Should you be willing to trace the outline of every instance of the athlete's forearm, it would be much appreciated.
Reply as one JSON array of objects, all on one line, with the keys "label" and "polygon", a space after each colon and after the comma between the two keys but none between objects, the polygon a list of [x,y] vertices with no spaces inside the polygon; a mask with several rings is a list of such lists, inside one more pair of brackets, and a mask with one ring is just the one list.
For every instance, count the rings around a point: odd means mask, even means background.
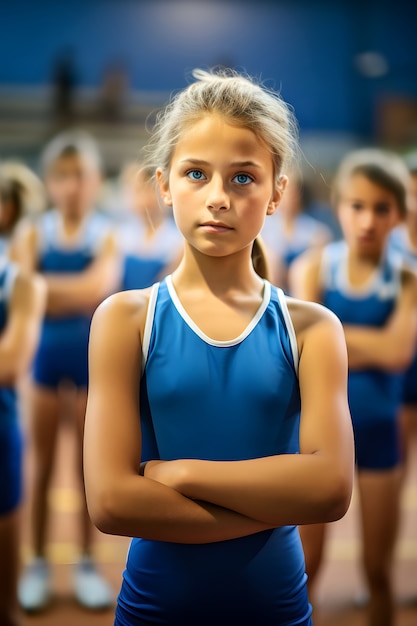
[{"label": "athlete's forearm", "polygon": [[257,521],[240,514],[212,504],[192,500],[182,495],[175,490],[152,480],[139,476],[130,476],[107,490],[101,497],[89,495],[87,490],[90,514],[93,521],[100,530],[106,533],[134,537],[140,537],[153,540],[192,544],[209,543],[238,538],[256,533],[274,527],[269,524]]},{"label": "athlete's forearm", "polygon": [[388,371],[403,371],[412,360],[414,353],[414,343],[411,334],[408,340],[398,336],[383,328],[374,328],[360,327],[345,325],[344,329],[348,354],[349,369],[358,370],[368,368],[376,368]]},{"label": "athlete's forearm", "polygon": [[109,263],[101,273],[88,270],[79,273],[66,275],[52,274],[44,276],[48,287],[47,312],[51,315],[64,315],[70,313],[86,312],[91,313],[102,300],[115,290],[118,282],[119,272],[118,267]]},{"label": "athlete's forearm", "polygon": [[342,464],[333,463],[317,454],[303,454],[291,455],[287,454],[244,461],[221,462],[198,460],[182,460],[148,465],[145,474],[173,487],[183,494],[193,499],[203,500],[235,511],[243,515],[277,526],[292,524],[306,524],[333,521],[341,517],[345,513],[350,501],[352,478],[350,471],[344,472]]}]

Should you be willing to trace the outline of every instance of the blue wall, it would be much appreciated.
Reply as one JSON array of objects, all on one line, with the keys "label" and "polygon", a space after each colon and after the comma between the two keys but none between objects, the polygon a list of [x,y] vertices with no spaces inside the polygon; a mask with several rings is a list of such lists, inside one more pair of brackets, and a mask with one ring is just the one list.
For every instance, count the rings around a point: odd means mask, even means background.
[{"label": "blue wall", "polygon": [[[313,0],[251,1],[245,0],[72,0],[0,0],[2,5],[0,31],[0,85],[47,85],[50,81],[53,61],[63,48],[70,46],[73,51],[80,86],[99,86],[107,66],[113,62],[121,62],[126,68],[131,86],[134,90],[167,93],[186,84],[187,74],[193,67],[210,66],[221,63],[245,69],[248,73],[260,76],[270,85],[281,89],[284,98],[294,106],[301,128],[366,133],[370,131],[373,107],[378,98],[387,94],[399,94],[417,97],[417,49],[416,42],[417,4],[402,0],[392,1],[376,0],[351,1]],[[370,50],[380,52],[388,62],[388,73],[372,79],[359,73],[354,61],[355,55]]]}]

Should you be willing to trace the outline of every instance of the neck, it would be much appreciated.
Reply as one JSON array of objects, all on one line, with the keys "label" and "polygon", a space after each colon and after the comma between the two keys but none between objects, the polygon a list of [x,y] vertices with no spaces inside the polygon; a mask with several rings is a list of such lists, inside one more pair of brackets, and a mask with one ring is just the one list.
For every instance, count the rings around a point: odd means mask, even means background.
[{"label": "neck", "polygon": [[192,248],[186,242],[183,259],[173,276],[176,286],[195,289],[206,289],[219,296],[235,291],[250,293],[254,291],[258,292],[263,286],[263,281],[256,273],[253,267],[251,255],[251,246],[226,257],[213,257],[203,254]]},{"label": "neck", "polygon": [[407,215],[406,221],[405,223],[410,241],[412,242],[413,246],[417,248],[417,210],[415,211],[409,211]]}]

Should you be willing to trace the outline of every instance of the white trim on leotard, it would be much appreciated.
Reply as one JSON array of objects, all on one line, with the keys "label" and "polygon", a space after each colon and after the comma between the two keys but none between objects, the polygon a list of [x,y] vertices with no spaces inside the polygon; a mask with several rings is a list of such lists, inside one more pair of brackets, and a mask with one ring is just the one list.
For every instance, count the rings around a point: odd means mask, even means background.
[{"label": "white trim on leotard", "polygon": [[298,346],[294,326],[289,312],[285,294],[280,288],[277,288],[278,295],[279,301],[286,325],[289,336],[295,371],[298,377],[299,361],[299,357]]},{"label": "white trim on leotard", "polygon": [[206,335],[195,323],[188,314],[184,308],[175,290],[172,280],[172,275],[166,276],[166,282],[171,299],[178,312],[188,326],[192,329],[195,334],[207,344],[217,347],[231,347],[239,344],[250,334],[260,320],[268,306],[270,300],[271,290],[271,286],[268,281],[264,280],[264,291],[261,305],[256,312],[254,316],[242,333],[238,337],[225,341],[215,340]]},{"label": "white trim on leotard", "polygon": [[149,350],[150,341],[152,330],[154,318],[156,304],[159,288],[159,281],[152,286],[150,294],[149,299],[144,330],[143,342],[142,349],[142,371],[143,373],[146,364]]}]

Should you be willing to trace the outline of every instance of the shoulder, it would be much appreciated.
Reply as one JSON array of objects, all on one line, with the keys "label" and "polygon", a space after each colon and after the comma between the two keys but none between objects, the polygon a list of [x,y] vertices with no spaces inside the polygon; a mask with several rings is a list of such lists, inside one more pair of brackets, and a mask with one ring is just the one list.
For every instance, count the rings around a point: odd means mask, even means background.
[{"label": "shoulder", "polygon": [[334,313],[321,304],[291,298],[287,298],[287,304],[292,320],[296,336],[300,361],[300,365],[305,362],[308,367],[317,362],[317,358],[342,363],[347,367],[347,353],[346,342],[342,323]]},{"label": "shoulder", "polygon": [[23,218],[18,224],[14,233],[13,238],[15,239],[36,240],[38,236],[39,225],[43,219],[43,215],[35,219],[30,217]]},{"label": "shoulder", "polygon": [[318,325],[328,325],[336,330],[342,327],[340,320],[334,313],[324,306],[320,304],[290,297],[286,297],[287,305],[297,336],[307,332]]},{"label": "shoulder", "polygon": [[296,296],[311,299],[318,299],[318,294],[323,255],[325,249],[321,248],[311,248],[296,258],[294,262],[290,266],[288,278],[291,292]]},{"label": "shoulder", "polygon": [[137,337],[137,332],[142,339],[145,325],[147,312],[152,288],[124,291],[113,294],[106,298],[96,309],[92,321],[92,329],[104,332],[116,332],[124,335],[134,333]]}]

